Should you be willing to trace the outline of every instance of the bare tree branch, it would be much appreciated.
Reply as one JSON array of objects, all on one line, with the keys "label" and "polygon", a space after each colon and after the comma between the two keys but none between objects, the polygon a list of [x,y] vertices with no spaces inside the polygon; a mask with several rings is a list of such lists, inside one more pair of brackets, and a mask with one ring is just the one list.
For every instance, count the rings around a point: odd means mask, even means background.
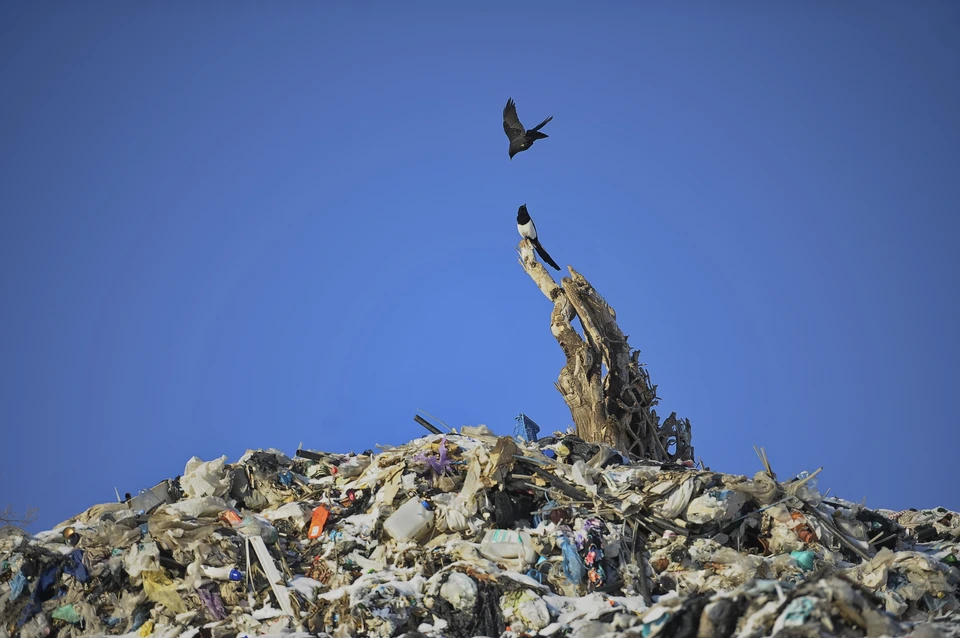
[{"label": "bare tree branch", "polygon": [[0,512],[0,526],[5,525],[29,525],[35,521],[39,510],[35,507],[29,507],[26,512],[22,515],[17,514],[14,510],[12,505],[8,503]]},{"label": "bare tree branch", "polygon": [[12,505],[7,504],[0,512],[0,524],[5,525],[29,525],[35,521],[39,510],[35,507],[30,507],[22,516],[15,513]]},{"label": "bare tree branch", "polygon": [[[551,331],[566,356],[566,364],[562,369],[556,384],[570,410],[579,436],[588,441],[604,443],[635,456],[663,461],[693,459],[692,434],[689,420],[679,420],[674,412],[661,425],[654,407],[659,401],[646,369],[639,363],[639,351],[631,350],[626,337],[617,324],[615,311],[581,274],[568,265],[570,276],[563,278],[559,286],[544,266],[537,261],[532,243],[525,239],[518,246],[521,265],[540,290],[554,305],[551,315]],[[573,328],[572,320],[579,317],[583,337]]]}]

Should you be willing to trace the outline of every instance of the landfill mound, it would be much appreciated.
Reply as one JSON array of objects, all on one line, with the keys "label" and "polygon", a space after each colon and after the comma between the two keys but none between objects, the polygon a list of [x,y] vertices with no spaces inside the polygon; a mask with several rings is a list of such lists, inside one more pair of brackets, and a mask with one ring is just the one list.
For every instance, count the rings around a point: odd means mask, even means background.
[{"label": "landfill mound", "polygon": [[52,530],[33,535],[9,526],[0,533],[0,635],[25,637],[98,635],[235,637],[273,634],[335,636],[612,636],[708,638],[734,636],[960,636],[957,608],[959,514],[945,510],[880,511],[820,494],[811,475],[779,482],[768,464],[751,478],[720,473],[688,463],[660,463],[626,458],[616,451],[561,432],[547,438],[498,436],[482,425],[359,454],[339,454],[298,450],[292,458],[277,450],[249,451],[238,462],[189,460],[182,474],[123,502],[96,505]]}]

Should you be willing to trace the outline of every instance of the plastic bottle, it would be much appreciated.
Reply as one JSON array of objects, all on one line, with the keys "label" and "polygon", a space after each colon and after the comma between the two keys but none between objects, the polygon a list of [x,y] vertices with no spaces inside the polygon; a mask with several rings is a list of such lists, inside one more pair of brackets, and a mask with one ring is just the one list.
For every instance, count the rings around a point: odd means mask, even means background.
[{"label": "plastic bottle", "polygon": [[818,489],[817,481],[816,477],[807,479],[810,475],[808,472],[804,471],[798,474],[796,478],[798,480],[808,479],[805,483],[797,488],[795,491],[796,496],[807,503],[815,507],[821,503],[823,498]]},{"label": "plastic bottle", "polygon": [[480,553],[490,560],[498,561],[519,560],[523,563],[531,565],[537,561],[538,554],[533,546],[530,536],[524,532],[515,530],[492,529],[487,531],[480,545]]},{"label": "plastic bottle", "polygon": [[385,520],[383,528],[391,537],[399,541],[418,540],[427,534],[432,528],[435,516],[433,511],[427,508],[427,504],[418,498],[414,498],[405,502],[390,516]]},{"label": "plastic bottle", "polygon": [[201,565],[201,570],[206,577],[211,579],[224,581],[229,580],[234,580],[231,576],[232,572],[237,571],[236,569],[230,566],[216,567]]}]

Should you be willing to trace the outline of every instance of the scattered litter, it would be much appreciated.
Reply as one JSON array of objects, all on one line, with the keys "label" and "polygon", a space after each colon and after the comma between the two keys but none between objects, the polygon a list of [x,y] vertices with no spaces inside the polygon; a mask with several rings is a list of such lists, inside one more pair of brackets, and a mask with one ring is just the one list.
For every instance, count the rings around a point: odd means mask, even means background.
[{"label": "scattered litter", "polygon": [[0,638],[103,635],[150,636],[430,636],[635,636],[639,637],[814,636],[960,636],[958,609],[960,514],[943,509],[902,511],[875,510],[818,492],[816,471],[779,483],[760,450],[765,469],[748,478],[675,463],[643,461],[561,431],[545,437],[533,419],[519,415],[513,437],[498,436],[483,425],[446,433],[418,416],[428,435],[403,445],[348,455],[299,449],[292,458],[276,449],[249,451],[238,461],[189,459],[182,474],[118,503],[98,504],[49,531],[32,535],[12,527],[0,533]]}]

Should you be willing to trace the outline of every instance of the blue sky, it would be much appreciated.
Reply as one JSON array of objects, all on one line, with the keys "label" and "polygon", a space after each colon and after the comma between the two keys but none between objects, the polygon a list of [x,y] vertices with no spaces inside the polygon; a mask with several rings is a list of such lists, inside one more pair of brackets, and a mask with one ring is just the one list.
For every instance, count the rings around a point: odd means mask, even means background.
[{"label": "blue sky", "polygon": [[[487,9],[457,10],[444,3],[3,3],[0,7],[0,419],[4,434],[0,503],[42,508],[34,529],[46,529],[89,506],[181,473],[190,456],[238,458],[247,448],[357,450],[404,442],[425,433],[411,418],[419,407],[454,425],[484,423],[504,435],[522,411],[547,430],[567,427],[571,415],[553,385],[564,359],[548,328],[550,307],[516,262],[516,208],[526,202],[546,248],[561,265],[572,264],[608,299],[659,387],[663,416],[674,410],[693,421],[695,451],[714,470],[752,475],[760,466],[751,446],[764,445],[780,477],[822,466],[821,488],[874,507],[960,507],[956,486],[958,319],[960,155],[960,4],[933,2],[729,3],[489,4]],[[552,114],[548,138],[509,162],[500,111],[511,95],[528,126]]]}]

